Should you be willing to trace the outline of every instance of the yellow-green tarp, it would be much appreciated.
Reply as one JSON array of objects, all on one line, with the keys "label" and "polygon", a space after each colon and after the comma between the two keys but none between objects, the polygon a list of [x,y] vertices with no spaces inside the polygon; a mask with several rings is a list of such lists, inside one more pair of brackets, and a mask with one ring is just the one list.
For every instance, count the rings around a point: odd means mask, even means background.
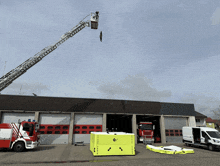
[{"label": "yellow-green tarp", "polygon": [[194,150],[192,149],[187,149],[172,145],[170,146],[163,146],[157,147],[152,145],[148,145],[147,144],[146,149],[148,149],[155,152],[167,154],[181,154],[194,153]]}]

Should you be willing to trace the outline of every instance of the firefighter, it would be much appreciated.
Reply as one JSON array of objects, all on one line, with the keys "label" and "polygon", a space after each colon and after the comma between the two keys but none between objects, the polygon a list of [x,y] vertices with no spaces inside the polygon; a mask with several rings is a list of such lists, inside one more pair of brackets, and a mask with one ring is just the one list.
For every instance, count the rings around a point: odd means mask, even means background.
[{"label": "firefighter", "polygon": [[101,30],[100,34],[99,38],[100,36],[100,40],[102,43],[102,32]]}]

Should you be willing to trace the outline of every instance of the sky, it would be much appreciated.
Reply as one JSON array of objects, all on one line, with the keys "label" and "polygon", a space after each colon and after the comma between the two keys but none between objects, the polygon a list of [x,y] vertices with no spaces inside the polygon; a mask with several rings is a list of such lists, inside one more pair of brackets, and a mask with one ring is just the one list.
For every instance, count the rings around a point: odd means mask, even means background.
[{"label": "sky", "polygon": [[[63,34],[69,31],[74,27],[85,17],[92,12],[100,11],[99,23],[97,31],[87,27],[65,42],[18,78],[9,86],[0,92],[1,94],[22,95],[32,95],[56,97],[90,98],[153,101],[179,103],[189,103],[194,104],[195,110],[207,116],[213,117],[213,111],[219,110],[220,102],[220,64],[220,1],[214,0],[187,0],[183,1],[177,0],[134,0],[113,0],[109,1],[97,0],[83,0],[79,1],[67,0],[18,0],[0,0],[0,76],[4,75],[46,47],[57,42]],[[100,30],[103,35],[101,43],[99,38]],[[91,19],[87,16],[86,20]]]}]

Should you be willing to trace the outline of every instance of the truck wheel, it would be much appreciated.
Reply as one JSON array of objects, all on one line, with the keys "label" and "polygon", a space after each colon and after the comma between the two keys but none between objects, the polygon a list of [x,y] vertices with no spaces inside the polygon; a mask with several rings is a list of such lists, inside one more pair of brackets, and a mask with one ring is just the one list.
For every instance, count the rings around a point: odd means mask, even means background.
[{"label": "truck wheel", "polygon": [[138,135],[137,138],[137,142],[140,142],[140,139]]},{"label": "truck wheel", "polygon": [[213,151],[214,149],[214,147],[211,143],[208,147],[210,151]]},{"label": "truck wheel", "polygon": [[4,151],[2,152],[5,152],[9,149],[6,148],[1,149]]},{"label": "truck wheel", "polygon": [[13,146],[13,150],[16,152],[22,152],[23,151],[25,147],[24,148],[24,143],[22,142],[18,142],[14,144],[16,145]]}]

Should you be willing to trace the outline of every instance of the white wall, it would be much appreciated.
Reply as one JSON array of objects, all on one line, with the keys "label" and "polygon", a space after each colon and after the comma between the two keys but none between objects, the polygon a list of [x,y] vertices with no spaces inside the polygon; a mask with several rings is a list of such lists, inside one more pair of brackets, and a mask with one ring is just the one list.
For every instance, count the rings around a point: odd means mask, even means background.
[{"label": "white wall", "polygon": [[[40,124],[51,124],[55,125],[59,124],[62,125],[69,125],[70,123],[70,114],[40,114],[39,121]],[[41,134],[40,137],[40,141],[42,145],[59,144],[68,144],[68,134]]]},{"label": "white wall", "polygon": [[102,121],[103,115],[83,114],[75,114],[74,123],[75,124],[93,124],[102,125]]},{"label": "white wall", "polygon": [[195,116],[190,116],[188,119],[188,123],[190,127],[196,127],[196,123]]},{"label": "white wall", "polygon": [[165,124],[165,129],[182,129],[182,127],[187,125],[187,118],[183,117],[168,117],[164,116]]},{"label": "white wall", "polygon": [[68,144],[68,134],[59,134],[61,135],[53,134],[49,135],[51,134],[43,134],[41,135],[40,136],[40,143],[43,145],[58,144]]},{"label": "white wall", "polygon": [[[97,125],[102,125],[102,123],[103,115],[95,114],[75,114],[74,123],[74,125],[90,124]],[[73,143],[75,142],[79,142],[84,141],[84,143],[90,143],[90,134],[73,134]]]},{"label": "white wall", "polygon": [[40,114],[39,123],[42,124],[65,124],[69,125],[70,123],[70,114]]},{"label": "white wall", "polygon": [[206,122],[205,118],[197,118],[195,119],[200,119],[200,122],[196,122],[196,126],[206,126]]},{"label": "white wall", "polygon": [[2,117],[1,123],[10,123],[12,122],[17,123],[18,121],[19,118],[20,120],[21,121],[28,121],[28,119],[32,119],[30,120],[33,121],[35,117],[35,113],[4,113],[3,112]]}]

